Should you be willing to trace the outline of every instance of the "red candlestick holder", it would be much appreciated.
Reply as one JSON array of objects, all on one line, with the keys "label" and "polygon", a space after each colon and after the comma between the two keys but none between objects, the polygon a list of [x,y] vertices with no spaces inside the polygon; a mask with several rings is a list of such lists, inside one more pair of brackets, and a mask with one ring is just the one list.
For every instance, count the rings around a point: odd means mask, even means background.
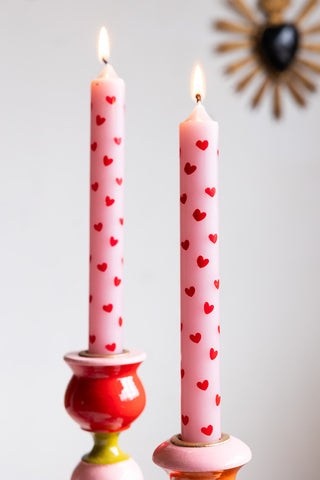
[{"label": "red candlestick holder", "polygon": [[208,444],[183,442],[180,435],[176,435],[169,440],[161,444],[155,451],[153,455],[153,461],[167,472],[171,480],[185,479],[192,480],[235,480],[237,473],[242,466],[249,462],[252,456],[249,447],[240,440],[226,434],[222,434],[222,439],[216,442]]},{"label": "red candlestick holder", "polygon": [[94,442],[93,450],[84,456],[72,474],[71,480],[142,480],[143,476],[139,467],[131,457],[121,451],[118,445],[118,437],[120,432],[129,428],[131,424],[143,411],[146,402],[144,388],[137,374],[137,369],[145,358],[145,353],[134,350],[113,355],[90,355],[86,352],[75,352],[67,354],[64,359],[73,371],[73,375],[66,390],[65,399],[65,407],[70,416],[79,424],[82,429],[93,434]]}]

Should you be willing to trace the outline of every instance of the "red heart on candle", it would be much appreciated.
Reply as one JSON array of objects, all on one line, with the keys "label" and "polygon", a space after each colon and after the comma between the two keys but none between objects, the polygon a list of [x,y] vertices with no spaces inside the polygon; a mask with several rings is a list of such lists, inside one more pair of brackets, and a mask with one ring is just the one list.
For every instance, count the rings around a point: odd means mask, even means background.
[{"label": "red heart on candle", "polygon": [[119,218],[119,221],[122,226],[124,222],[124,219],[123,218]]},{"label": "red heart on candle", "polygon": [[110,313],[113,309],[113,305],[111,304],[107,304],[109,305],[103,305],[103,307],[102,307],[104,311]]},{"label": "red heart on candle", "polygon": [[185,373],[184,369],[181,369],[181,380],[183,378]]},{"label": "red heart on candle", "polygon": [[211,242],[215,244],[217,241],[218,235],[216,234],[211,234],[207,237],[209,238]]},{"label": "red heart on candle", "polygon": [[97,115],[96,118],[96,122],[98,126],[102,125],[105,121],[106,120],[105,118],[100,116],[101,115]]},{"label": "red heart on candle", "polygon": [[122,138],[118,137],[114,137],[114,142],[118,145],[120,145],[122,141]]},{"label": "red heart on candle", "polygon": [[194,295],[195,291],[195,287],[193,286],[192,286],[188,288],[185,288],[185,293],[190,297],[192,297]]},{"label": "red heart on candle", "polygon": [[93,302],[92,301],[92,295],[89,295],[89,303]]},{"label": "red heart on candle", "polygon": [[218,325],[217,330],[218,328],[218,332],[220,335],[220,325]]},{"label": "red heart on candle", "polygon": [[210,359],[213,360],[217,357],[218,353],[218,351],[215,351],[214,348],[211,348],[210,351]]},{"label": "red heart on candle", "polygon": [[204,305],[204,311],[206,314],[210,314],[214,309],[214,305],[211,305],[207,302],[205,302]]},{"label": "red heart on candle", "polygon": [[121,282],[121,278],[120,280],[117,276],[116,278],[115,276],[114,281],[115,286],[119,286]]},{"label": "red heart on candle", "polygon": [[96,150],[97,146],[97,142],[93,142],[91,145],[91,150],[94,151]]},{"label": "red heart on candle", "polygon": [[204,151],[205,150],[206,150],[209,144],[210,143],[206,140],[203,141],[199,140],[196,142],[196,146],[200,149]]},{"label": "red heart on candle", "polygon": [[116,181],[119,186],[122,184],[123,180],[122,178],[116,178]]},{"label": "red heart on candle", "polygon": [[98,182],[96,182],[92,184],[91,187],[93,191],[97,191],[98,189],[98,185],[99,187]]},{"label": "red heart on candle", "polygon": [[216,405],[219,406],[221,401],[221,396],[217,394],[216,397]]},{"label": "red heart on candle", "polygon": [[182,423],[185,425],[187,425],[189,421],[189,417],[187,416],[181,415]]},{"label": "red heart on candle", "polygon": [[187,196],[185,192],[184,194],[183,194],[180,196],[180,200],[182,204],[185,204],[187,200]]},{"label": "red heart on candle", "polygon": [[213,427],[212,425],[208,425],[208,427],[203,427],[201,428],[201,432],[206,435],[209,436],[211,435],[213,431]]},{"label": "red heart on candle", "polygon": [[110,244],[113,248],[113,246],[117,245],[118,241],[118,239],[116,239],[112,236],[110,239]]},{"label": "red heart on candle", "polygon": [[193,173],[197,169],[196,165],[191,165],[188,161],[185,165],[184,170],[187,175],[189,175]]},{"label": "red heart on candle", "polygon": [[214,284],[217,290],[218,288],[219,290],[219,280],[215,280],[214,283]]},{"label": "red heart on candle", "polygon": [[97,266],[98,270],[103,271],[101,272],[105,272],[107,268],[107,264],[105,263],[101,263],[103,264],[98,264]]},{"label": "red heart on candle", "polygon": [[205,189],[205,193],[209,195],[210,197],[214,197],[214,196],[216,192],[216,190],[213,186],[212,188],[208,187]]},{"label": "red heart on candle", "polygon": [[89,338],[90,343],[94,344],[93,343],[95,342],[96,338],[96,336],[94,335],[90,335]]},{"label": "red heart on candle", "polygon": [[199,332],[197,333],[193,335],[194,334],[190,334],[189,338],[190,338],[192,342],[197,343],[199,343],[201,339],[201,335]]},{"label": "red heart on candle", "polygon": [[104,156],[103,161],[105,166],[109,166],[113,161],[113,159],[108,157],[109,156]]},{"label": "red heart on candle", "polygon": [[209,259],[202,258],[204,257],[202,256],[198,256],[197,261],[198,266],[201,268],[203,268],[208,265],[209,261]]},{"label": "red heart on candle", "polygon": [[217,155],[219,156],[219,148],[217,151]]},{"label": "red heart on candle", "polygon": [[97,223],[99,224],[94,224],[94,229],[99,232],[102,230],[103,226],[103,224],[101,223]]},{"label": "red heart on candle", "polygon": [[119,317],[119,326],[121,327],[123,323],[123,321],[122,317]]},{"label": "red heart on candle", "polygon": [[108,196],[105,198],[106,207],[107,205],[108,207],[112,205],[112,204],[116,201]]},{"label": "red heart on candle", "polygon": [[181,242],[181,246],[184,250],[188,250],[189,246],[189,240],[186,240]]},{"label": "red heart on candle", "polygon": [[203,382],[199,381],[198,383],[197,381],[197,387],[202,390],[204,391],[208,389],[209,384],[208,380],[204,380]]},{"label": "red heart on candle", "polygon": [[116,347],[116,344],[114,343],[110,344],[105,345],[105,348],[110,351],[112,352],[115,351]]},{"label": "red heart on candle", "polygon": [[193,212],[193,216],[196,221],[201,221],[206,217],[206,213],[204,212],[202,212],[198,209],[197,209]]},{"label": "red heart on candle", "polygon": [[115,103],[116,99],[116,98],[115,96],[109,97],[111,96],[106,96],[106,100],[110,105],[111,103],[111,105]]}]

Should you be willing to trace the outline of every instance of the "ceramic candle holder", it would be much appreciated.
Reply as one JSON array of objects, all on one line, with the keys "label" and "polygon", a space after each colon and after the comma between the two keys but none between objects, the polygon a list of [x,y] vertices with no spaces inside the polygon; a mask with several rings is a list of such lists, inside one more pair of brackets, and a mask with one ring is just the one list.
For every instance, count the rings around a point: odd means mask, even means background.
[{"label": "ceramic candle holder", "polygon": [[93,450],[84,456],[72,474],[71,480],[142,480],[143,476],[139,467],[131,457],[120,450],[117,441],[120,432],[129,428],[131,424],[143,411],[145,404],[145,392],[142,384],[137,374],[137,369],[145,358],[145,353],[133,350],[119,354],[101,356],[90,355],[86,352],[74,352],[66,355],[64,359],[73,371],[73,376],[70,381],[65,394],[65,407],[70,416],[79,424],[82,429],[92,433],[94,441]]},{"label": "ceramic candle holder", "polygon": [[167,472],[171,480],[183,479],[194,480],[235,480],[237,473],[242,466],[249,462],[252,456],[249,447],[240,440],[234,437],[222,433],[221,440],[212,444],[190,443],[181,441],[180,435],[176,435],[169,440],[161,444],[155,451],[153,455],[153,461]]}]

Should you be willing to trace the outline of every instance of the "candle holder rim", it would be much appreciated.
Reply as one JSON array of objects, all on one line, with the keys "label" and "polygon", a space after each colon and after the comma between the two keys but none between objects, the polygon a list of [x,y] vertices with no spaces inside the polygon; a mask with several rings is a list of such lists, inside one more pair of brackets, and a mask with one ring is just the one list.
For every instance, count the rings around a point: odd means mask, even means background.
[{"label": "candle holder rim", "polygon": [[145,352],[138,350],[133,349],[131,350],[126,350],[125,353],[116,354],[112,355],[100,356],[83,355],[82,352],[84,351],[77,351],[68,353],[64,356],[64,360],[69,364],[76,364],[84,366],[97,366],[95,367],[114,366],[128,365],[132,364],[141,363],[145,360],[146,356]]},{"label": "candle holder rim", "polygon": [[214,442],[209,443],[189,442],[183,441],[181,437],[181,434],[173,435],[175,436],[171,437],[170,442],[177,446],[185,447],[194,448],[208,447],[218,445],[222,443],[224,443],[230,440],[230,436],[226,433],[222,433],[221,435],[221,439],[218,440]]},{"label": "candle holder rim", "polygon": [[237,438],[230,435],[227,441],[219,442],[212,444],[205,444],[199,445],[197,449],[193,446],[177,445],[171,441],[177,435],[158,446],[153,455],[153,462],[167,471],[190,472],[214,472],[228,470],[243,466],[251,460],[252,456],[250,448],[243,442]]}]

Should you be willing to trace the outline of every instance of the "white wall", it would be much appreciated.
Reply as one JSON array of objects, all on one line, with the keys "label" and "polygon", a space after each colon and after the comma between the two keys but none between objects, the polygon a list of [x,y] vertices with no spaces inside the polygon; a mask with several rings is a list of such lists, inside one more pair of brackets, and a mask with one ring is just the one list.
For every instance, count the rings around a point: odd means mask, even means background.
[{"label": "white wall", "polygon": [[221,134],[220,150],[222,319],[222,356],[223,430],[239,437],[251,445],[255,458],[238,476],[250,480],[318,478],[319,405],[320,401],[318,344],[320,303],[319,286],[320,262],[319,255],[320,147],[319,124],[320,95],[309,96],[310,106],[303,111],[295,107],[288,95],[285,99],[285,118],[278,124],[270,117],[270,97],[257,113],[249,109],[249,95],[237,96],[233,89],[234,81],[221,74],[227,59],[214,54],[211,47],[222,37],[211,30],[213,18],[229,16],[223,1],[161,0],[97,0],[93,1],[1,0],[0,10],[0,107],[0,168],[1,267],[0,274],[2,337],[0,352],[2,363],[0,409],[0,461],[3,478],[13,480],[68,479],[79,458],[91,447],[91,438],[69,419],[63,408],[63,395],[71,373],[62,360],[64,352],[87,347],[88,243],[89,82],[101,69],[96,57],[96,40],[100,25],[106,24],[111,35],[112,63],[127,83],[126,212],[126,282],[125,287],[126,347],[145,349],[149,357],[140,371],[148,396],[148,407],[129,432],[121,434],[121,444],[142,466],[146,479],[167,478],[151,461],[152,450],[161,442],[179,431],[179,357],[178,124],[190,113],[189,76],[196,59],[202,62],[207,78],[207,109],[220,122]]}]

